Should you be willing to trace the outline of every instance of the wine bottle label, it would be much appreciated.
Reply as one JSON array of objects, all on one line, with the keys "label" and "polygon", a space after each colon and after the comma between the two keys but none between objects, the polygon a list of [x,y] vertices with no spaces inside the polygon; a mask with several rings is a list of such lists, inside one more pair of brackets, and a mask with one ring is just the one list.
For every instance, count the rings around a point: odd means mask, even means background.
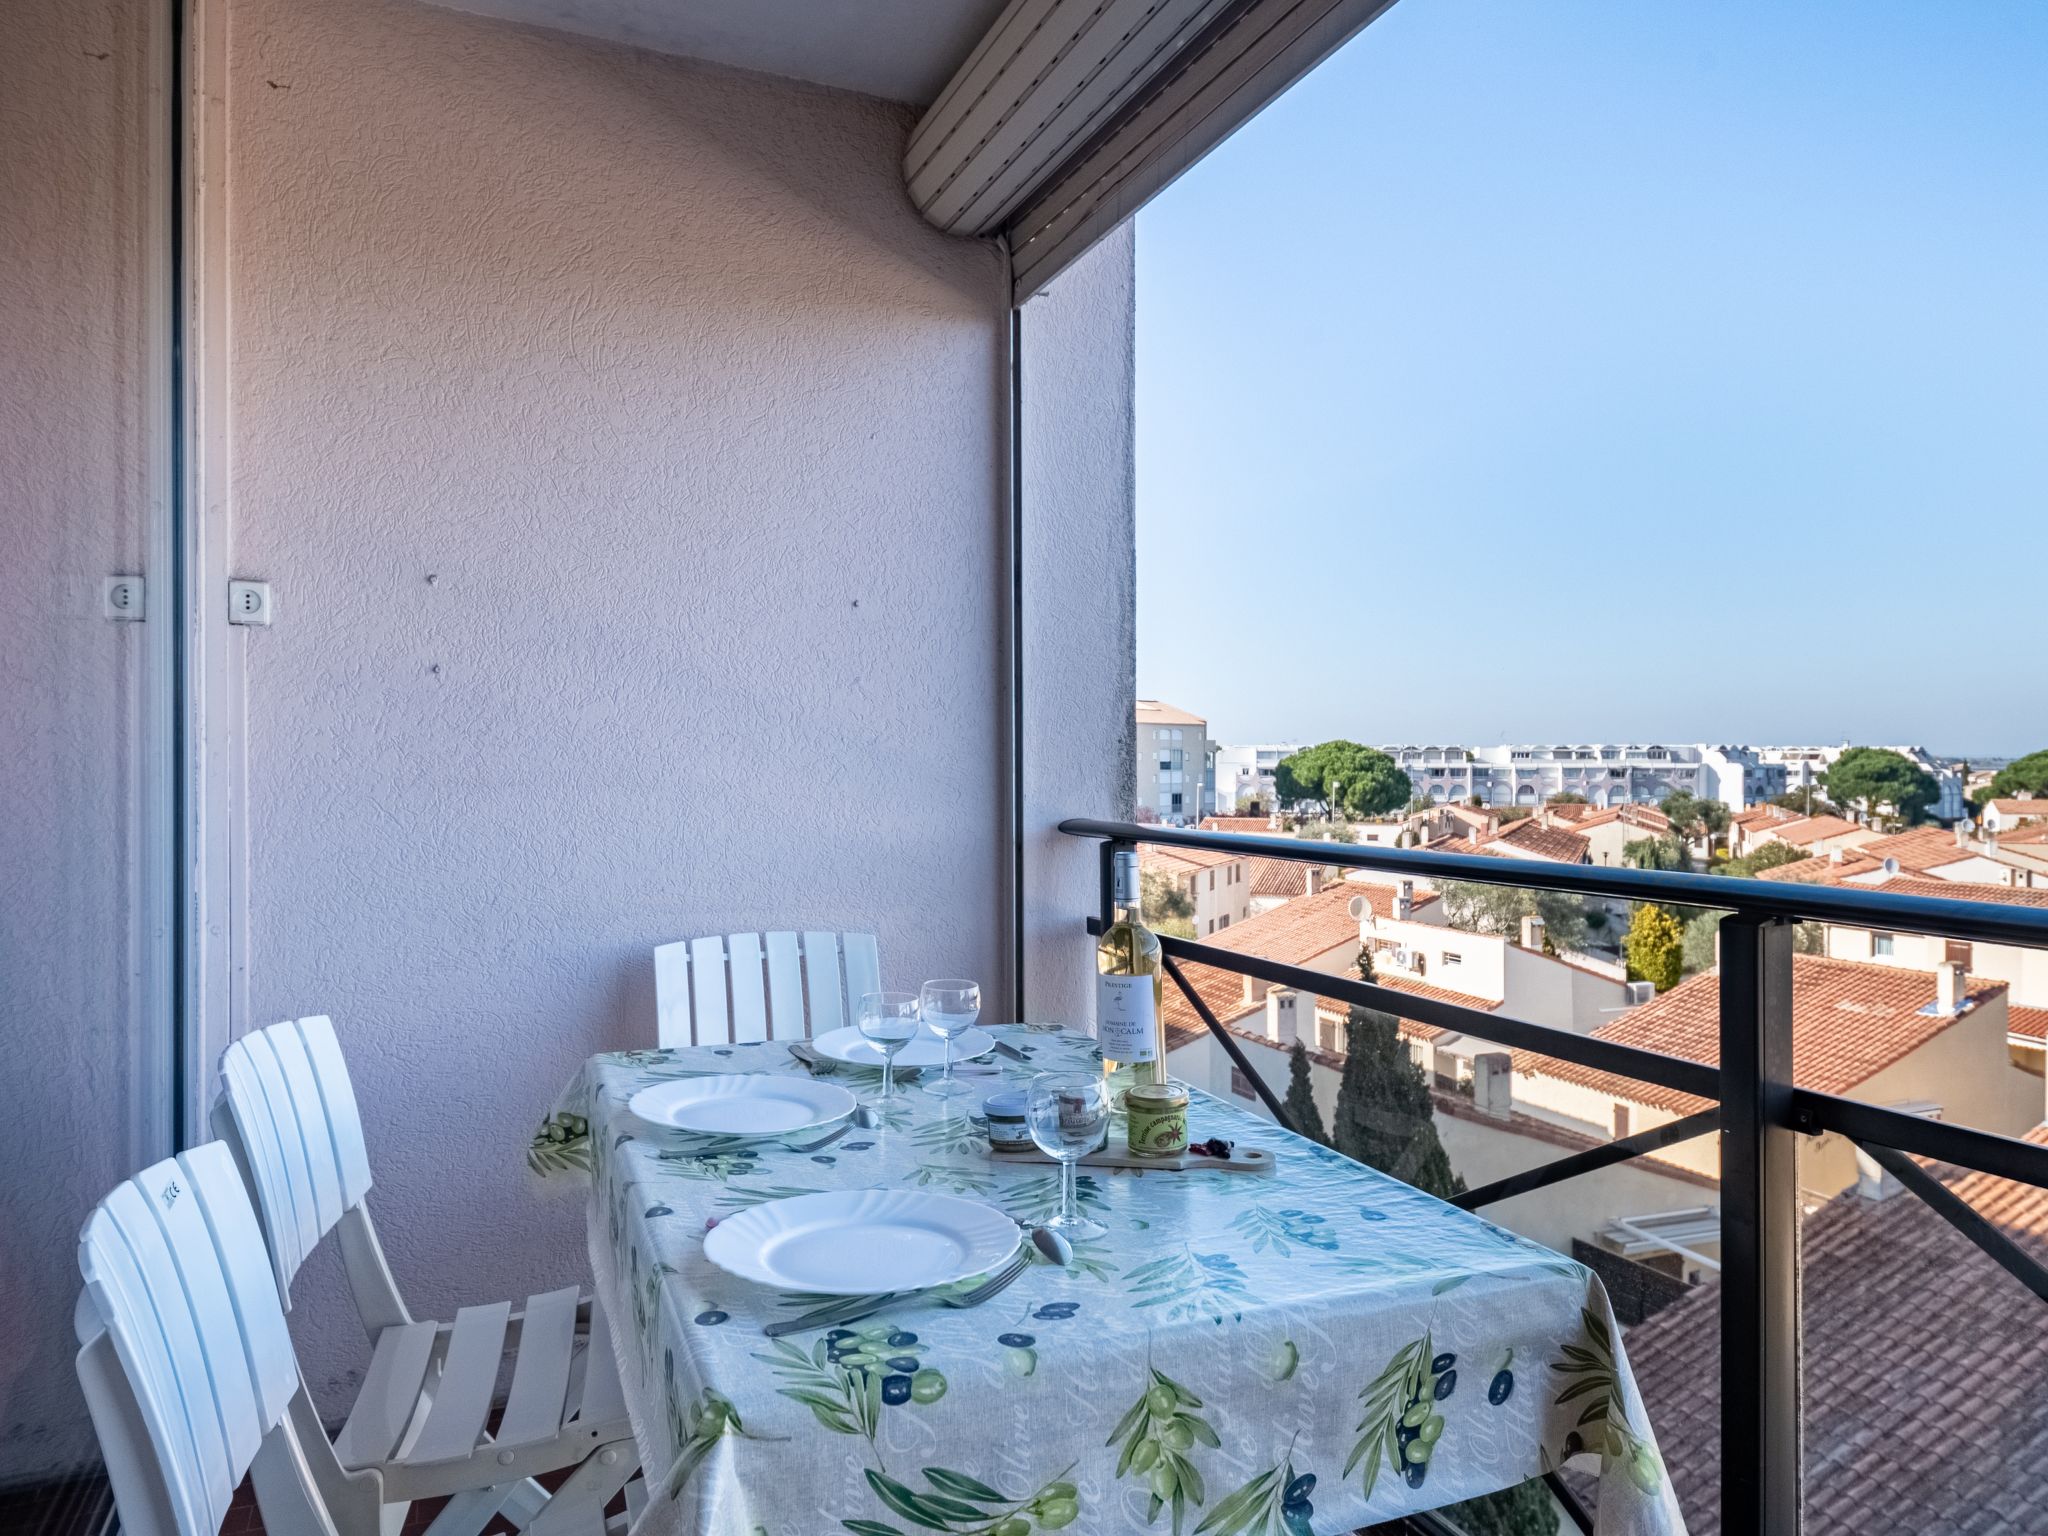
[{"label": "wine bottle label", "polygon": [[1097,979],[1097,1039],[1104,1058],[1122,1064],[1154,1061],[1157,1055],[1154,977],[1101,974]]}]

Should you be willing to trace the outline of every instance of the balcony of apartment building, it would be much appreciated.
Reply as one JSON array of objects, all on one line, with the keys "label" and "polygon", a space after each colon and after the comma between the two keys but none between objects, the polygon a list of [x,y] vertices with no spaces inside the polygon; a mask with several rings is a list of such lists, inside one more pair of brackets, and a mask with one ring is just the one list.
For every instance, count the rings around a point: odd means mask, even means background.
[{"label": "balcony of apartment building", "polygon": [[[414,1528],[566,1526],[575,1479],[519,1478],[450,1494],[446,1467],[484,1459],[532,1395],[525,1335],[559,1345],[553,1447],[595,1411],[604,1309],[576,1296],[607,1215],[633,1233],[677,1216],[661,1199],[619,1200],[594,1227],[532,1185],[525,1159],[575,1172],[623,1154],[557,1100],[593,1057],[658,1076],[683,1048],[731,1055],[750,1016],[825,1005],[858,978],[978,977],[989,1019],[1089,1021],[1107,854],[1154,842],[1219,900],[1198,938],[1169,938],[1177,1047],[1218,1053],[1194,1086],[1280,1117],[1281,1046],[1306,1038],[1337,1075],[1351,1007],[1388,1011],[1489,1179],[1454,1204],[1548,1209],[1529,1232],[1570,1259],[1692,1286],[1652,1317],[1644,1389],[1695,1529],[1795,1530],[1801,1472],[1796,1232],[1811,1193],[1834,1261],[1913,1250],[1983,1312],[2040,1281],[2023,1224],[1970,1180],[2048,1184],[2048,1155],[2006,1109],[1974,1126],[1798,1080],[1794,920],[2027,948],[2048,938],[2040,913],[1812,884],[1703,889],[1691,877],[1138,826],[1133,823],[1133,233],[1138,207],[1385,7],[1020,0],[928,8],[334,0],[97,0],[15,15],[0,62],[8,286],[0,308],[0,471],[7,491],[0,1013],[10,1056],[0,1477],[11,1522],[105,1530],[112,1463],[133,1530],[251,1529],[252,1412],[220,1384],[257,1357],[197,1360],[275,1263],[294,1306],[266,1339],[307,1406],[260,1423],[264,1446],[319,1441],[368,1394],[400,1417],[324,1481],[288,1458],[261,1463],[314,1530],[353,1533],[368,1477],[413,1457]],[[592,1480],[668,1449],[608,1516],[653,1530],[755,1530],[746,1499],[792,1497],[786,1479],[699,1504],[691,1473],[784,1445],[778,1410],[892,1460],[834,1463],[866,1513],[776,1514],[773,1531],[1301,1530],[1311,1517],[1304,1479],[1234,1465],[1241,1507],[1174,1469],[1216,1427],[1167,1382],[1143,1389],[1143,1488],[1116,1465],[1023,1486],[1007,1455],[1072,1427],[1052,1394],[1014,1438],[952,1427],[976,1474],[930,1460],[943,1394],[1053,1393],[1057,1307],[990,1320],[986,1371],[928,1364],[911,1328],[817,1342],[744,1414],[659,1345],[632,1362],[645,1401]],[[153,1363],[107,1356],[75,1244],[96,1201],[234,1124],[220,1063],[277,1021],[346,1050],[348,1075],[268,1078],[267,1115],[335,1125],[337,1081],[361,1104],[383,1244],[299,1261],[273,1204],[216,1246],[237,1269],[203,1288],[182,1263],[137,1280],[185,1297],[197,1324]],[[1605,900],[1728,905],[1720,968],[1690,1052],[1609,1037],[1628,983],[1522,929],[1486,944],[1441,938],[1432,891],[1501,881]],[[1422,1351],[1374,1507],[1420,1531],[1455,1529],[1421,1476],[1447,1368]],[[326,1232],[351,1170],[339,1132],[286,1141],[276,1167],[244,1160],[240,1175]],[[1910,1192],[1873,1226],[1803,1178],[1800,1148],[1834,1139]],[[1538,1102],[1548,1062],[1652,1085],[1636,1120]],[[611,1329],[654,1339],[676,1275],[660,1266],[610,1288]],[[1558,1194],[1576,1172],[1631,1184],[1581,1256]],[[389,1259],[420,1319],[395,1302],[369,1356],[346,1294]],[[1540,1480],[1553,1518],[1585,1527],[1585,1439]],[[752,1164],[730,1148],[679,1160],[708,1181]],[[719,1338],[729,1311],[705,1304],[670,1342]],[[663,1032],[710,1009],[726,1032],[678,1047]],[[1856,1362],[1910,1394],[1921,1358]],[[1712,1171],[1657,1156],[1718,1131]],[[492,1427],[444,1448],[458,1399]],[[479,1317],[479,1287],[537,1305]],[[1315,1359],[1299,1379],[1356,1396]],[[521,1354],[494,1400],[497,1343]],[[1353,975],[1376,936],[1385,971]]]}]

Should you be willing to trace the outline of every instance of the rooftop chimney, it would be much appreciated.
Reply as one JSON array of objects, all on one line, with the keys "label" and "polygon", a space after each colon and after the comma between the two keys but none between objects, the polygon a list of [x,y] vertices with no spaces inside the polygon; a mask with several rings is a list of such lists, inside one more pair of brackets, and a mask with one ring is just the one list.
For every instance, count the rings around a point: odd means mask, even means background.
[{"label": "rooftop chimney", "polygon": [[1407,921],[1412,917],[1414,906],[1414,885],[1412,879],[1404,879],[1399,882],[1394,907],[1394,915],[1397,920]]},{"label": "rooftop chimney", "polygon": [[1937,992],[1936,1007],[1938,1013],[1948,1015],[1956,1014],[1967,996],[1965,967],[1959,962],[1944,962],[1935,972]]},{"label": "rooftop chimney", "polygon": [[1265,1000],[1265,1032],[1268,1039],[1284,1048],[1291,1048],[1298,1038],[1297,1013],[1301,994],[1289,989],[1275,988],[1267,993]]},{"label": "rooftop chimney", "polygon": [[1888,1200],[1902,1192],[1903,1187],[1894,1176],[1884,1169],[1866,1152],[1859,1147],[1855,1149],[1857,1172],[1856,1190],[1859,1196],[1874,1203]]},{"label": "rooftop chimney", "polygon": [[1510,1115],[1512,1108],[1512,1083],[1511,1056],[1505,1052],[1482,1052],[1472,1058],[1472,1079],[1473,1103],[1481,1112],[1503,1119]]},{"label": "rooftop chimney", "polygon": [[1322,878],[1322,871],[1319,867],[1311,865],[1304,868],[1304,894],[1310,896],[1318,894],[1321,888]]},{"label": "rooftop chimney", "polygon": [[1544,946],[1545,934],[1545,925],[1541,916],[1527,915],[1520,920],[1520,946],[1527,950],[1541,952]]},{"label": "rooftop chimney", "polygon": [[1270,989],[1270,984],[1251,976],[1247,975],[1242,978],[1243,984],[1243,1002],[1248,1005],[1262,1002]]}]

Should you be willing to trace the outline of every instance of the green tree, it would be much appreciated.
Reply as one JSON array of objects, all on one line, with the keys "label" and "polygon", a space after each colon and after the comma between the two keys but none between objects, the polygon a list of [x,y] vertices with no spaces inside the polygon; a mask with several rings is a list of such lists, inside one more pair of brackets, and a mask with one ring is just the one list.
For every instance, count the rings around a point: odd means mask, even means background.
[{"label": "green tree", "polygon": [[[1442,1199],[1463,1192],[1466,1186],[1452,1169],[1435,1128],[1430,1089],[1422,1071],[1400,1039],[1395,1016],[1355,1005],[1349,1011],[1346,1028],[1347,1050],[1330,1139],[1337,1151]],[[1376,980],[1369,955],[1361,952],[1357,969],[1365,981]]]},{"label": "green tree", "polygon": [[1414,790],[1411,780],[1387,754],[1351,741],[1333,739],[1282,758],[1275,770],[1276,793],[1283,806],[1320,806],[1327,814],[1369,818],[1398,810],[1407,804]]},{"label": "green tree", "polygon": [[1326,1146],[1331,1144],[1313,1093],[1310,1063],[1305,1045],[1297,1038],[1290,1051],[1290,1080],[1282,1105],[1288,1122],[1297,1133]]},{"label": "green tree", "polygon": [[1523,917],[1534,915],[1543,918],[1547,948],[1568,954],[1586,947],[1588,929],[1588,905],[1583,899],[1563,893],[1463,882],[1447,882],[1438,888],[1450,926],[1474,932],[1515,935]]},{"label": "green tree", "polygon": [[1716,937],[1725,912],[1708,910],[1699,912],[1685,922],[1682,949],[1683,971],[1688,976],[1710,969],[1717,963]]},{"label": "green tree", "polygon": [[1732,818],[1728,808],[1721,800],[1700,798],[1688,791],[1678,790],[1667,797],[1660,807],[1670,821],[1673,833],[1685,840],[1711,842],[1725,834]]},{"label": "green tree", "polygon": [[1689,872],[1692,868],[1692,859],[1688,843],[1674,832],[1649,838],[1632,840],[1625,843],[1622,852],[1623,864],[1639,869],[1680,872]]},{"label": "green tree", "polygon": [[1468,1536],[1556,1536],[1560,1528],[1557,1507],[1544,1483],[1539,1479],[1531,1479],[1503,1491],[1451,1505],[1442,1512],[1451,1524]]},{"label": "green tree", "polygon": [[1589,803],[1584,795],[1569,791],[1560,791],[1547,796],[1545,803],[1550,805],[1573,804],[1585,804]]},{"label": "green tree", "polygon": [[1636,908],[1623,945],[1629,979],[1650,981],[1658,992],[1668,991],[1682,979],[1684,963],[1684,931],[1676,917],[1655,904],[1645,903]]},{"label": "green tree", "polygon": [[1885,811],[1908,825],[1922,821],[1928,808],[1939,796],[1939,785],[1933,776],[1897,752],[1882,748],[1856,747],[1846,750],[1825,775],[1828,794],[1838,804],[1861,807],[1865,820],[1874,822]]},{"label": "green tree", "polygon": [[1140,879],[1140,911],[1146,925],[1158,933],[1189,939],[1196,937],[1193,921],[1195,906],[1193,898],[1178,880],[1156,869],[1142,871]]},{"label": "green tree", "polygon": [[1824,797],[1821,784],[1809,784],[1772,799],[1769,803],[1775,806],[1809,816],[1840,815],[1840,809]]},{"label": "green tree", "polygon": [[1979,806],[1992,798],[2008,798],[2028,794],[2038,797],[2048,796],[2048,748],[2016,759],[1995,774],[1989,784],[1975,798]]},{"label": "green tree", "polygon": [[1782,842],[1773,841],[1762,844],[1752,852],[1739,858],[1727,860],[1716,869],[1716,873],[1736,877],[1753,877],[1767,870],[1802,861],[1812,856],[1806,851]]}]

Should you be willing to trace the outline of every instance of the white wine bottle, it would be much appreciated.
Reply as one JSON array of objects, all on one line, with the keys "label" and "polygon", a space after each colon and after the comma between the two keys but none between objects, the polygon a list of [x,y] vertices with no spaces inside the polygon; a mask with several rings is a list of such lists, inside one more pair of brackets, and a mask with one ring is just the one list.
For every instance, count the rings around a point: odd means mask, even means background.
[{"label": "white wine bottle", "polygon": [[1097,950],[1096,1031],[1106,1073],[1120,1092],[1138,1084],[1165,1083],[1167,1047],[1163,1012],[1164,965],[1158,937],[1142,924],[1137,851],[1119,848],[1113,855],[1115,919],[1099,939]]}]

